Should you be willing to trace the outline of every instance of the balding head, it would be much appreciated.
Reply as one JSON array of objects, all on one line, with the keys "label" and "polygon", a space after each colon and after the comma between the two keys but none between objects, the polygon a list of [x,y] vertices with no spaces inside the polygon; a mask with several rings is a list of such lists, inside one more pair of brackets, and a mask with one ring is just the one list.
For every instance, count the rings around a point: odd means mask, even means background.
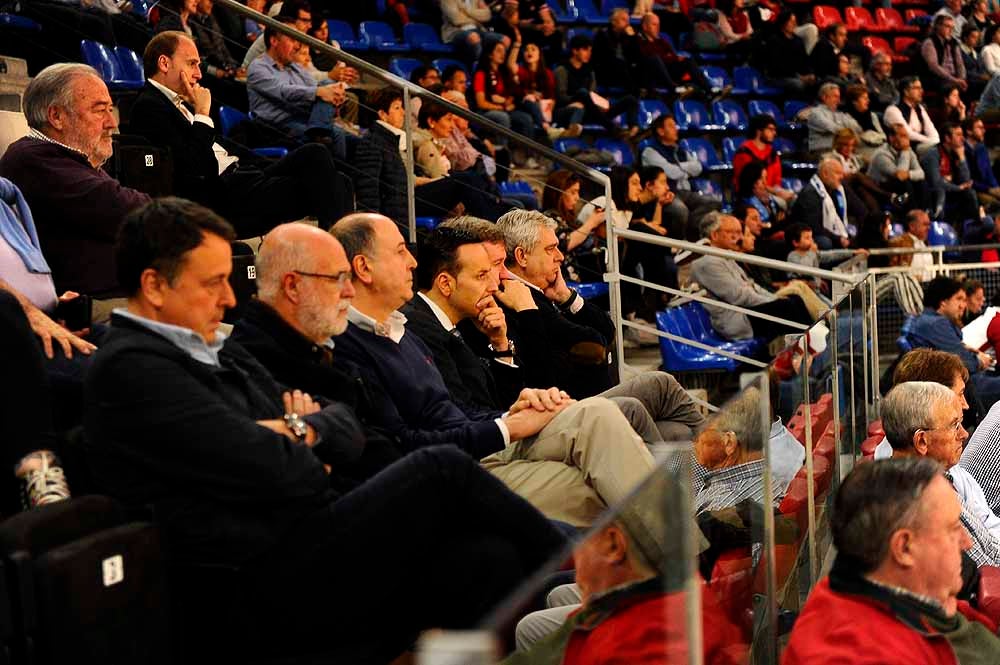
[{"label": "balding head", "polygon": [[819,164],[817,169],[819,178],[828,189],[834,190],[840,188],[844,175],[844,170],[843,165],[840,160],[834,157],[829,157],[822,160]]},{"label": "balding head", "polygon": [[321,343],[343,332],[347,325],[347,310],[354,296],[351,268],[340,242],[331,235],[315,227],[301,223],[290,223],[278,226],[267,235],[262,244],[256,261],[258,293],[258,299],[271,307],[291,326],[315,343]]}]

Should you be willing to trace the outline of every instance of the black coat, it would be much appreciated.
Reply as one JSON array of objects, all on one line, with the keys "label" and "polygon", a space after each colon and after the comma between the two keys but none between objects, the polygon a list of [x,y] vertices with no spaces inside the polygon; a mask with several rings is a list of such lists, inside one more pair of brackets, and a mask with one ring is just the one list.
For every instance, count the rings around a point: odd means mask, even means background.
[{"label": "black coat", "polygon": [[399,223],[404,223],[408,218],[408,208],[406,192],[406,174],[402,158],[399,151],[399,140],[398,136],[376,122],[364,138],[359,142],[356,153],[356,170],[353,175],[358,209],[378,212]]},{"label": "black coat", "polygon": [[[152,506],[158,522],[164,526],[176,555],[183,560],[240,564],[272,548],[335,499],[318,446],[310,449],[260,425],[255,421],[281,418],[284,411],[280,396],[285,389],[237,343],[228,342],[220,353],[220,367],[197,361],[168,340],[127,319],[117,316],[87,374],[85,428],[87,453],[96,483],[106,492],[132,505]],[[329,444],[364,447],[359,425],[347,407],[332,405],[320,412],[335,417],[315,428]]]},{"label": "black coat", "polygon": [[433,354],[434,361],[453,399],[460,404],[474,404],[484,408],[505,410],[512,404],[523,383],[520,369],[492,359],[485,348],[478,353],[460,336],[446,331],[428,305],[418,294],[400,310],[407,318],[407,329],[420,337]]}]

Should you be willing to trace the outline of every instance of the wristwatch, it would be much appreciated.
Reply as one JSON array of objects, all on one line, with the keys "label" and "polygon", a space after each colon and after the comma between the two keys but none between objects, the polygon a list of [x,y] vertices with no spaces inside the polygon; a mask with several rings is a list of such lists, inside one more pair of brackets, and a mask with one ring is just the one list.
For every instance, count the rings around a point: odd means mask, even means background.
[{"label": "wristwatch", "polygon": [[510,357],[513,358],[516,352],[514,341],[508,338],[507,341],[507,350],[503,351],[498,351],[492,344],[488,344],[488,348],[494,358]]},{"label": "wristwatch", "polygon": [[296,413],[286,413],[283,417],[285,424],[288,428],[297,438],[299,443],[304,443],[308,433],[308,425],[304,419]]}]

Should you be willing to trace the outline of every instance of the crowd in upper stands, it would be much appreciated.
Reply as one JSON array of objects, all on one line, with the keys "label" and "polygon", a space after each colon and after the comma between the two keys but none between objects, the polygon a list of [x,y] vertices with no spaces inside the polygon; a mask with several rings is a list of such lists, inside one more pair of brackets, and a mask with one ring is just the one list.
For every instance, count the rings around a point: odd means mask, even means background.
[{"label": "crowd in upper stands", "polygon": [[[885,49],[850,25],[771,0],[645,1],[610,9],[598,30],[564,29],[564,8],[536,0],[394,0],[381,16],[335,2],[249,0],[247,5],[306,35],[333,44],[333,19],[383,18],[398,32],[425,20],[456,59],[405,71],[412,83],[491,122],[469,120],[438,100],[367,80],[344,60],[207,0],[163,0],[152,14],[127,15],[116,5],[25,10],[39,20],[76,12],[85,38],[128,33],[141,54],[144,82],[125,97],[102,70],[68,60],[39,68],[21,100],[28,131],[0,154],[0,328],[13,377],[3,389],[2,514],[99,491],[153,514],[177,563],[238,569],[248,594],[247,652],[304,657],[325,654],[337,662],[392,662],[428,627],[474,628],[534,571],[557,564],[580,531],[598,525],[574,550],[575,575],[520,615],[509,663],[663,662],[688,657],[682,616],[691,571],[679,565],[692,541],[705,582],[733,547],[760,567],[762,510],[792,532],[805,453],[779,405],[782,382],[837,368],[821,350],[792,347],[800,365],[771,371],[708,417],[672,374],[651,370],[620,381],[614,366],[615,327],[601,300],[585,297],[576,283],[602,280],[610,226],[788,262],[785,272],[741,263],[720,252],[689,258],[656,244],[618,240],[621,273],[722,301],[706,307],[713,331],[750,355],[770,360],[767,343],[818,321],[831,305],[831,285],[808,271],[880,248],[926,248],[932,221],[973,242],[998,242],[1000,201],[994,145],[1000,111],[1000,9],[995,2],[950,0],[896,31],[920,36],[904,49]],[[994,373],[1000,318],[981,348],[967,348],[960,330],[995,294],[978,282],[935,276],[930,253],[893,256],[922,285],[923,311],[908,324],[881,408],[884,440],[836,491],[831,526],[837,559],[801,612],[782,662],[992,662],[1000,658],[997,626],[973,591],[984,566],[1000,566],[999,378]],[[733,609],[704,582],[699,587],[706,663],[747,663],[750,606]],[[605,170],[611,196],[494,129],[494,124]],[[651,323],[671,301],[662,291],[622,283],[621,312],[634,323]],[[129,170],[127,136],[165,160],[153,187]],[[755,67],[751,91],[703,63]],[[237,290],[241,255],[252,259],[256,296]],[[516,197],[510,180],[541,171],[536,196]],[[407,243],[410,216],[426,218],[416,246]],[[273,611],[312,605],[328,598],[323,612]],[[248,113],[234,130],[232,111]]]}]

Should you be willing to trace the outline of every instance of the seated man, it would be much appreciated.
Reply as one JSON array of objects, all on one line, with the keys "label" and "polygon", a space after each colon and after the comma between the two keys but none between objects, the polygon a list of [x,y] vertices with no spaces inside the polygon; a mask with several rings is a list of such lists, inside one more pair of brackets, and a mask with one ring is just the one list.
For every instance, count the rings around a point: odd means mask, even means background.
[{"label": "seated man", "polygon": [[817,155],[830,151],[833,146],[834,135],[840,130],[845,128],[853,130],[858,136],[862,133],[862,129],[856,120],[848,114],[838,110],[841,99],[840,86],[836,83],[828,83],[821,84],[818,94],[818,103],[812,107],[809,113],[807,122],[808,132],[808,150],[812,153]]},{"label": "seated man", "polygon": [[701,220],[709,211],[721,209],[720,202],[692,191],[690,178],[697,177],[702,174],[702,166],[696,155],[692,155],[678,146],[678,131],[676,121],[670,113],[664,113],[653,120],[656,141],[649,144],[641,153],[642,166],[653,166],[661,168],[666,175],[670,189],[675,193],[674,199],[665,207],[663,212],[668,219],[677,219],[685,233],[676,237],[693,241],[697,241]]},{"label": "seated man", "polygon": [[[458,402],[496,410],[510,403],[526,385],[525,379],[531,359],[544,358],[551,352],[541,348],[529,348],[526,353],[519,353],[526,347],[547,347],[545,332],[523,335],[514,333],[520,342],[511,341],[505,313],[496,300],[502,282],[506,299],[519,305],[524,301],[537,313],[538,309],[531,296],[531,287],[516,280],[503,269],[503,234],[497,226],[476,218],[464,217],[445,222],[426,238],[421,248],[417,272],[418,293],[401,311],[407,318],[408,326],[430,349],[452,397]],[[672,376],[661,372],[645,372],[599,394],[616,402],[635,430],[647,444],[660,443],[669,432],[669,438],[685,439],[704,422],[696,406]]]},{"label": "seated man", "polygon": [[[802,292],[794,293],[786,288],[774,294],[751,280],[735,260],[708,255],[704,255],[692,262],[692,278],[716,298],[727,303],[808,325],[814,320],[802,299]],[[733,340],[763,337],[769,340],[781,334],[800,332],[800,329],[757,317],[749,317],[743,313],[706,304],[714,329],[725,338]],[[702,222],[702,235],[709,238],[710,246],[739,253],[743,231],[739,220],[732,216],[719,213],[709,213]]]},{"label": "seated man", "polygon": [[[639,35],[639,49],[642,59],[638,64],[640,71],[644,71],[645,75],[642,80],[648,83],[647,87],[664,88],[674,91],[679,88],[683,88],[682,92],[693,92],[706,98],[712,89],[711,83],[691,57],[678,55],[671,45],[660,33],[660,17],[656,14],[650,11],[642,17]],[[727,89],[721,94],[728,94]]]},{"label": "seated man", "polygon": [[[344,102],[346,87],[342,82],[327,81],[328,85],[319,84],[295,59],[297,51],[304,46],[295,39],[268,27],[263,37],[267,46],[266,53],[252,62],[248,68],[247,87],[250,109],[256,118],[285,132],[296,141],[317,140],[328,144],[331,154],[337,160],[346,160],[347,153],[345,132],[334,124],[338,106]],[[295,26],[297,22],[290,18],[281,18],[283,25]]]},{"label": "seated man", "polygon": [[926,107],[922,104],[923,98],[923,88],[920,78],[916,76],[909,76],[901,79],[899,83],[900,99],[898,103],[891,105],[885,110],[883,126],[905,125],[909,134],[911,146],[919,155],[939,142],[938,132],[927,111]]},{"label": "seated man", "polygon": [[[404,133],[405,114],[400,89],[387,86],[372,93],[368,102],[378,117],[360,143],[357,150],[355,183],[358,209],[381,213],[404,227],[408,216],[406,173],[401,153],[407,148]],[[417,216],[446,217],[461,210],[489,219],[494,220],[507,209],[496,197],[482,190],[478,174],[471,172],[469,181],[460,173],[445,177],[415,176],[415,210]]]},{"label": "seated man", "polygon": [[[240,238],[261,235],[277,223],[307,216],[316,216],[321,227],[327,228],[346,211],[345,191],[329,153],[319,144],[306,145],[293,151],[286,157],[261,169],[230,154],[218,143],[210,113],[212,100],[210,91],[198,84],[202,78],[197,47],[184,33],[168,31],[157,34],[148,44],[143,57],[148,80],[132,107],[130,129],[158,146],[170,149],[175,170],[174,186],[177,194],[204,204],[235,221]],[[193,105],[193,114],[183,103]]]},{"label": "seated man", "polygon": [[[848,248],[851,242],[848,229],[849,215],[852,211],[848,191],[843,186],[844,168],[840,160],[832,157],[824,157],[818,164],[817,171],[798,195],[789,214],[788,223],[800,222],[812,229],[814,239],[820,250]],[[863,219],[865,215],[860,213],[859,218]],[[857,205],[864,205],[857,201]]]},{"label": "seated man", "polygon": [[[547,343],[548,353],[540,355],[546,360],[532,364],[525,370],[528,385],[558,385],[575,397],[585,397],[605,391],[612,386],[608,356],[614,337],[612,322],[607,313],[584,298],[566,285],[561,266],[564,257],[558,248],[555,221],[536,211],[512,211],[499,219],[497,224],[506,244],[506,267],[513,279],[528,286],[542,326],[541,338]],[[516,342],[529,343],[527,331],[519,332]],[[513,308],[508,304],[507,319],[514,319],[509,310]],[[507,305],[506,299],[501,296],[501,304]]]},{"label": "seated man", "polygon": [[858,465],[840,486],[833,509],[832,530],[837,556],[830,574],[813,590],[796,622],[782,663],[793,665],[822,662],[856,662],[860,653],[871,663],[969,663],[1000,657],[1000,641],[985,624],[991,622],[956,597],[962,588],[962,553],[973,545],[961,522],[961,504],[936,461],[924,458],[911,458]]},{"label": "seated man", "polygon": [[972,476],[958,466],[962,451],[962,444],[969,435],[962,426],[962,410],[968,403],[948,387],[936,382],[911,381],[896,384],[883,400],[881,414],[892,458],[926,456],[939,462],[945,470],[945,475],[955,488],[963,507],[962,522],[974,541],[968,555],[978,565],[996,565],[1000,558],[1000,519],[986,507],[982,489]]},{"label": "seated man", "polygon": [[[920,51],[927,72],[926,78],[932,91],[940,92],[947,86],[954,85],[964,92],[968,87],[965,67],[959,42],[952,34],[956,29],[956,23],[953,17],[947,14],[937,14],[934,18],[931,33],[922,43]],[[962,31],[959,25],[957,35]]]},{"label": "seated man", "polygon": [[639,47],[639,39],[629,20],[628,9],[623,7],[617,7],[610,13],[608,26],[594,34],[593,57],[595,74],[600,85],[624,89],[630,94],[638,94],[638,87],[636,66],[640,58]]},{"label": "seated man", "polygon": [[[206,209],[180,199],[154,201],[127,217],[115,253],[121,282],[131,295],[127,309],[116,310],[108,339],[88,376],[87,453],[99,487],[131,506],[151,507],[170,541],[174,561],[240,567],[248,627],[239,641],[256,655],[339,653],[336,662],[388,662],[410,647],[420,630],[433,626],[469,627],[520,583],[523,571],[540,567],[564,542],[548,521],[452,447],[419,450],[352,492],[338,497],[325,470],[358,453],[365,440],[348,406],[333,402],[322,409],[301,391],[286,392],[246,351],[217,331],[225,309],[236,302],[229,286],[231,226]],[[272,612],[269,607],[312,607],[317,596],[340,598],[321,612]],[[411,549],[402,565],[398,558],[400,544]],[[389,597],[397,613],[384,614]]]},{"label": "seated man", "polygon": [[507,412],[453,401],[425,343],[405,328],[406,318],[397,310],[413,297],[411,272],[417,266],[395,224],[386,217],[363,213],[342,218],[331,231],[344,247],[353,269],[356,294],[348,313],[349,327],[337,340],[336,364],[346,361],[359,368],[366,382],[386,396],[376,423],[406,452],[439,443],[452,443],[482,463],[484,467],[550,517],[578,526],[589,525],[605,507],[623,499],[654,467],[652,455],[615,405],[607,399],[597,398],[576,402],[556,389],[523,391]]},{"label": "seated man", "polygon": [[968,116],[962,125],[964,132],[966,151],[966,158],[975,191],[981,204],[989,210],[995,210],[1000,208],[1000,185],[993,170],[988,148],[985,142],[986,134],[985,125],[982,119],[974,116]]},{"label": "seated man", "polygon": [[910,147],[910,140],[906,125],[896,124],[891,127],[888,133],[886,143],[873,152],[867,174],[879,187],[896,195],[895,200],[901,202],[900,207],[908,210],[920,207],[920,203],[923,199],[922,188],[925,174],[914,151]]},{"label": "seated man", "polygon": [[[564,128],[576,123],[600,123],[609,133],[624,137],[638,135],[638,100],[631,95],[620,97],[614,104],[596,93],[596,77],[591,63],[593,40],[585,34],[576,34],[568,41],[569,58],[554,70],[556,93],[554,115],[554,124]],[[614,120],[624,112],[627,129],[618,126]]]},{"label": "seated man", "polygon": [[[670,473],[661,467],[629,502],[657,507],[651,510],[626,505],[611,522],[596,529],[575,549],[576,584],[557,588],[548,597],[563,597],[572,603],[529,614],[519,622],[517,633],[519,651],[502,661],[502,665],[535,665],[539,663],[602,663],[617,662],[646,665],[681,662],[688,658],[688,643],[683,621],[685,602],[691,599],[681,588],[686,577],[683,564],[684,517],[676,508],[681,501],[680,490]],[[728,665],[746,660],[746,645],[708,585],[700,583],[704,662],[710,665]]]},{"label": "seated man", "polygon": [[967,297],[960,281],[939,275],[924,286],[923,312],[913,320],[910,331],[906,336],[914,347],[927,347],[955,354],[960,358],[969,372],[977,394],[985,408],[989,408],[1000,399],[1000,378],[988,371],[994,361],[988,354],[969,348],[963,343],[960,325],[966,307]]},{"label": "seated man", "polygon": [[[908,212],[904,220],[905,233],[901,236],[894,237],[889,240],[889,246],[895,248],[901,248],[924,249],[928,247],[926,242],[929,235],[931,224],[929,216],[923,209],[913,209]],[[933,279],[935,274],[931,266],[935,265],[931,252],[914,252],[909,254],[901,254],[890,259],[890,265],[906,265],[910,266],[909,274],[922,283]]]},{"label": "seated man", "polygon": [[[277,20],[284,23],[285,19],[289,19],[294,27],[304,34],[310,29],[312,21],[312,13],[310,4],[305,0],[284,0],[281,4],[273,4],[268,14]],[[248,70],[253,61],[264,55],[271,45],[266,40],[258,37],[249,47],[242,62],[242,69]]]},{"label": "seated man", "polygon": [[747,137],[737,149],[733,157],[733,184],[738,187],[743,168],[752,163],[759,162],[763,168],[768,192],[780,199],[786,204],[790,204],[796,195],[782,186],[782,169],[780,155],[772,144],[777,135],[777,123],[771,115],[764,114],[751,117],[748,124]]},{"label": "seated man", "polygon": [[[120,293],[114,269],[113,248],[118,229],[125,214],[151,200],[147,194],[124,187],[99,167],[112,156],[112,134],[117,126],[111,97],[98,72],[86,64],[64,63],[45,68],[29,84],[24,93],[23,108],[31,133],[11,145],[0,159],[0,174],[18,186],[30,208],[58,291],[73,291],[101,299],[115,298]],[[111,311],[95,303],[94,317],[96,321],[106,320]]]},{"label": "seated man", "polygon": [[961,126],[951,123],[945,123],[941,128],[941,141],[937,146],[924,152],[920,160],[921,166],[926,175],[926,184],[930,206],[929,211],[935,219],[945,219],[960,229],[966,220],[979,220],[979,202],[975,191],[966,156],[963,132]]}]

